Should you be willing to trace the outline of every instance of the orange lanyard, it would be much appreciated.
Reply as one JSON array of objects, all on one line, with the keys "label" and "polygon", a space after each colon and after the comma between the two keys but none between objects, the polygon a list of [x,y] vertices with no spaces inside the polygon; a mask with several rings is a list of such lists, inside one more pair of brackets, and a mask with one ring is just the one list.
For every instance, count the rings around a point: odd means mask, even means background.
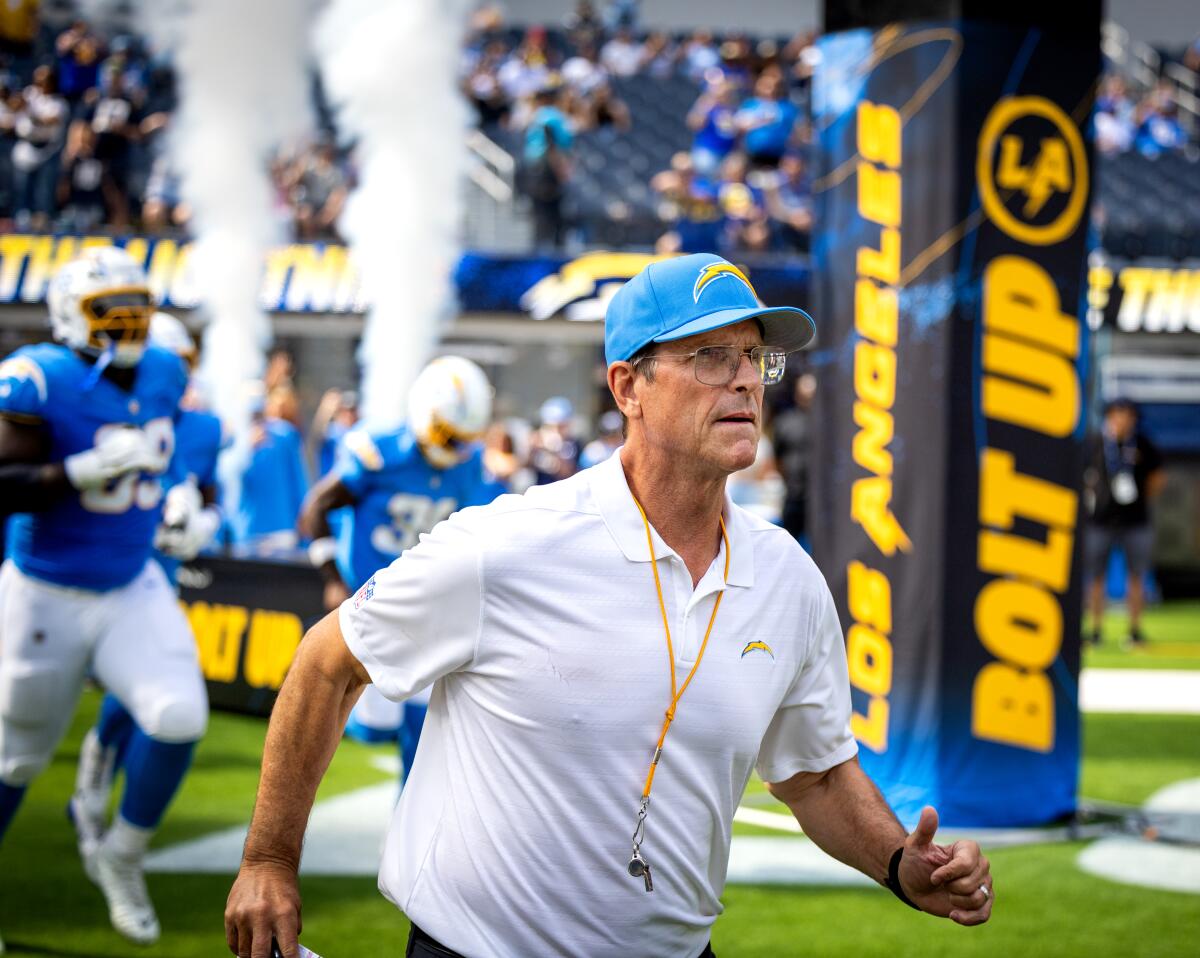
[{"label": "orange lanyard", "polygon": [[[667,658],[671,666],[671,704],[667,709],[658,743],[654,748],[654,757],[646,774],[646,788],[642,788],[642,820],[650,799],[650,788],[654,783],[654,772],[659,766],[659,760],[662,755],[662,743],[666,742],[667,734],[671,727],[677,707],[704,657],[704,650],[708,645],[708,636],[713,634],[713,624],[725,593],[719,591],[713,604],[713,615],[708,616],[708,628],[704,630],[704,641],[700,643],[700,651],[696,655],[696,662],[680,687],[676,689],[676,674],[674,670],[674,649],[671,644],[671,625],[667,618],[667,606],[662,597],[662,583],[659,579],[659,563],[654,561],[654,541],[650,536],[650,523],[640,502],[634,497],[634,504],[642,517],[642,525],[646,527],[646,545],[650,552],[650,569],[654,574],[654,589],[659,595],[659,610],[662,614],[662,628],[667,637]],[[721,539],[725,541],[725,581],[730,580],[730,539],[725,531],[725,518],[719,520],[721,528]]]}]

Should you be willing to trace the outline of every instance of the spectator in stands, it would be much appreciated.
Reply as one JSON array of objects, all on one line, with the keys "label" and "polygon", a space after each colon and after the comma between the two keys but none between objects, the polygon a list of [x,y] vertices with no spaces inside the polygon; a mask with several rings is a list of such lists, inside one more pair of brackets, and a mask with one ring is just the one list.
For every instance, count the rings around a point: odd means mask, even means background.
[{"label": "spectator in stands", "polygon": [[234,510],[227,507],[233,543],[246,548],[255,555],[266,556],[286,554],[297,547],[296,520],[309,484],[299,431],[284,416],[295,403],[290,387],[280,386],[267,393],[265,402],[253,416],[251,428],[251,452],[249,461],[242,475],[240,493]]},{"label": "spectator in stands", "polygon": [[584,97],[590,96],[596,89],[608,83],[609,73],[599,62],[595,47],[589,43],[577,48],[577,52],[565,61],[562,68],[562,81],[575,93]]},{"label": "spectator in stands", "polygon": [[752,79],[751,60],[752,51],[749,41],[743,37],[734,37],[726,40],[719,48],[720,63],[719,68],[723,76],[734,84],[739,91],[744,91],[749,88]]},{"label": "spectator in stands", "polygon": [[720,57],[711,33],[706,30],[696,30],[683,45],[680,52],[680,58],[685,75],[694,82],[705,81],[710,72],[720,65]]},{"label": "spectator in stands", "polygon": [[734,152],[729,155],[721,165],[718,193],[719,202],[726,219],[726,234],[724,244],[725,248],[760,252],[770,248],[771,232],[767,216],[761,176],[755,176],[752,183],[747,157],[742,152]]},{"label": "spectator in stands", "polygon": [[570,153],[574,142],[574,131],[571,121],[558,104],[559,94],[557,88],[548,87],[541,90],[534,99],[534,110],[525,133],[521,177],[523,189],[532,201],[536,245],[560,248],[565,237],[565,223],[562,207],[564,192],[571,173]]},{"label": "spectator in stands", "polygon": [[103,165],[104,177],[103,186],[110,222],[117,227],[127,227],[130,217],[128,185],[133,142],[140,137],[140,123],[144,119],[141,109],[144,94],[139,94],[136,88],[127,88],[124,68],[113,68],[106,84],[106,89],[91,107],[86,109],[81,123],[88,123],[95,135],[95,156]]},{"label": "spectator in stands", "polygon": [[67,144],[63,152],[62,173],[58,188],[58,204],[61,211],[59,227],[68,232],[86,232],[94,229],[105,220],[107,211],[104,196],[105,165],[96,155],[96,134],[88,124],[76,123],[70,128]]},{"label": "spectator in stands", "polygon": [[1196,73],[1200,73],[1200,33],[1191,42],[1184,53],[1182,61],[1184,66]]},{"label": "spectator in stands", "polygon": [[627,104],[616,95],[609,84],[605,83],[592,91],[591,95],[581,101],[576,121],[577,128],[582,131],[602,128],[610,126],[624,134],[632,129],[632,118]]},{"label": "spectator in stands", "polygon": [[[513,432],[505,422],[497,421],[487,428],[484,439],[483,464],[486,475],[505,486],[510,492],[521,493],[533,484],[534,476],[529,467],[523,464],[522,458],[518,455]],[[527,432],[529,424],[524,424]]]},{"label": "spectator in stands", "polygon": [[618,31],[622,29],[634,30],[638,24],[640,0],[608,0],[603,19],[608,31]]},{"label": "spectator in stands", "polygon": [[1144,156],[1156,156],[1166,151],[1181,149],[1187,144],[1187,134],[1178,120],[1176,104],[1169,86],[1161,84],[1139,104],[1136,115],[1137,127],[1134,139],[1134,148]]},{"label": "spectator in stands", "polygon": [[139,105],[144,103],[147,91],[148,66],[144,59],[138,42],[132,36],[117,36],[111,42],[109,55],[100,66],[99,84],[103,93],[108,94],[118,91]]},{"label": "spectator in stands", "polygon": [[610,458],[622,444],[623,419],[619,411],[610,409],[600,416],[597,426],[598,436],[585,446],[580,457],[580,468],[588,468]]},{"label": "spectator in stands", "polygon": [[510,102],[515,102],[535,96],[538,91],[546,87],[550,80],[551,68],[545,29],[540,27],[531,27],[518,47],[500,67],[497,73],[498,82]]},{"label": "spectator in stands", "polygon": [[776,167],[791,143],[798,118],[798,110],[787,98],[786,85],[778,68],[764,70],[755,82],[754,95],[744,101],[736,115],[737,128],[742,135],[743,147],[752,166],[771,168]]},{"label": "spectator in stands", "polygon": [[17,141],[13,149],[15,205],[18,228],[45,230],[54,212],[60,161],[68,119],[68,104],[57,94],[51,67],[43,65],[34,70],[32,83],[25,89],[22,108],[15,121]]},{"label": "spectator in stands", "polygon": [[302,425],[298,401],[294,386],[295,374],[295,359],[287,348],[276,346],[268,355],[266,369],[263,375],[263,382],[266,394],[271,401],[272,415],[285,420],[299,431]]},{"label": "spectator in stands", "polygon": [[9,219],[14,213],[14,201],[12,152],[17,140],[15,129],[17,120],[23,108],[23,96],[19,88],[15,87],[13,78],[5,74],[0,74],[0,219]]},{"label": "spectator in stands", "polygon": [[813,207],[811,181],[808,176],[805,160],[800,152],[790,151],[781,158],[777,174],[762,174],[763,192],[767,211],[774,224],[780,243],[784,248],[799,251],[807,251],[813,222]]},{"label": "spectator in stands", "polygon": [[336,238],[336,225],[349,192],[347,177],[339,161],[334,143],[327,139],[307,153],[298,166],[291,194],[298,237],[302,240],[329,239]]},{"label": "spectator in stands", "polygon": [[630,77],[636,75],[642,68],[644,61],[644,46],[637,42],[631,29],[623,26],[616,33],[601,49],[600,61],[609,74],[615,77]]},{"label": "spectator in stands", "polygon": [[321,476],[327,475],[334,465],[338,444],[342,439],[358,422],[358,394],[351,390],[329,389],[323,396],[312,421],[308,435],[310,441],[316,444],[316,454],[313,458],[317,465],[317,473]]},{"label": "spectator in stands", "polygon": [[1096,100],[1094,119],[1096,149],[1105,155],[1125,152],[1132,146],[1135,130],[1134,116],[1136,107],[1128,95],[1124,78],[1114,73],[1104,78]]},{"label": "spectator in stands", "polygon": [[710,177],[714,175],[723,161],[736,147],[738,140],[736,112],[737,90],[735,85],[722,77],[717,77],[698,98],[687,115],[687,127],[694,132],[691,156],[694,168],[702,176]]},{"label": "spectator in stands", "polygon": [[771,432],[776,468],[783,480],[785,490],[781,521],[785,529],[807,548],[807,514],[809,491],[809,465],[812,453],[813,424],[811,417],[811,407],[816,388],[816,380],[813,374],[805,372],[795,377],[790,394],[781,388],[779,395],[783,400],[772,416]]},{"label": "spectator in stands", "polygon": [[807,102],[813,73],[822,56],[817,45],[818,34],[814,31],[801,31],[792,38],[781,52],[781,61],[790,66],[791,79],[803,102]]},{"label": "spectator in stands", "polygon": [[475,108],[479,118],[479,124],[484,127],[502,123],[508,115],[509,105],[499,79],[498,72],[504,61],[505,49],[501,41],[493,41],[486,46],[464,82],[464,92]]},{"label": "spectator in stands", "polygon": [[568,478],[579,469],[580,444],[574,433],[573,422],[573,407],[569,400],[560,396],[546,400],[541,407],[539,414],[540,426],[531,438],[529,462],[536,475],[535,483],[540,485]]},{"label": "spectator in stands", "polygon": [[598,39],[602,36],[604,27],[592,0],[578,0],[573,12],[566,17],[564,22],[571,45],[578,50],[588,47],[595,48]]},{"label": "spectator in stands", "polygon": [[1089,441],[1086,457],[1085,492],[1088,520],[1085,532],[1085,563],[1090,589],[1089,601],[1092,627],[1088,640],[1093,644],[1099,644],[1105,604],[1105,582],[1108,559],[1113,549],[1119,547],[1124,554],[1127,568],[1127,604],[1130,620],[1128,642],[1134,646],[1144,646],[1145,640],[1139,627],[1144,598],[1143,580],[1151,565],[1154,542],[1149,506],[1165,485],[1162,455],[1139,429],[1137,406],[1128,399],[1118,398],[1105,405],[1100,435]]},{"label": "spectator in stands", "polygon": [[172,167],[169,156],[164,152],[155,158],[147,180],[142,203],[142,223],[149,232],[161,232],[172,227],[183,227],[190,217],[190,208],[182,201],[179,176]]},{"label": "spectator in stands", "polygon": [[98,86],[101,57],[101,43],[84,21],[77,21],[59,35],[55,43],[56,63],[59,92],[73,105],[79,103],[87,92]]},{"label": "spectator in stands", "polygon": [[655,79],[664,79],[674,74],[678,58],[678,50],[667,33],[661,32],[654,32],[648,35],[642,46],[642,63],[641,72]]},{"label": "spectator in stands", "polygon": [[662,196],[664,202],[659,211],[661,218],[669,224],[669,229],[656,243],[655,249],[659,254],[709,252],[722,248],[724,225],[724,217],[718,201],[717,189],[713,182],[697,174],[691,157],[688,153],[678,152],[672,158],[671,168],[655,175],[651,181],[651,188]]}]

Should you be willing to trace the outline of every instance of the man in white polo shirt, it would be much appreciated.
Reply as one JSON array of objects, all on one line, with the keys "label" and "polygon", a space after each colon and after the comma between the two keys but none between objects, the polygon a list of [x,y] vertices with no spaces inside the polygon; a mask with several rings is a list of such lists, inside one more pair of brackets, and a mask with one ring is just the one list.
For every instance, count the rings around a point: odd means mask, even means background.
[{"label": "man in white polo shirt", "polygon": [[454,514],[308,633],[281,692],[266,740],[262,777],[242,867],[226,908],[226,933],[231,952],[249,958],[267,958],[273,936],[285,956],[295,955],[300,913],[296,878],[307,815],[347,713],[366,682],[396,700],[435,682],[423,737],[384,848],[379,887],[413,922],[409,956],[681,956],[711,956],[710,928],[720,911],[735,808],[754,768],[822,848],[886,885],[912,906],[968,925],[987,921],[993,901],[988,863],[974,842],[935,845],[936,813],[929,808],[908,836],[856,762],[843,638],[829,590],[812,562],[787,533],[734,506],[724,494],[725,478],[753,462],[759,437],[764,386],[781,378],[787,353],[812,337],[811,319],[799,309],[763,308],[742,272],[715,256],[701,254],[653,263],[616,294],[606,317],[607,380],[628,426],[626,443],[614,457],[569,479]]}]

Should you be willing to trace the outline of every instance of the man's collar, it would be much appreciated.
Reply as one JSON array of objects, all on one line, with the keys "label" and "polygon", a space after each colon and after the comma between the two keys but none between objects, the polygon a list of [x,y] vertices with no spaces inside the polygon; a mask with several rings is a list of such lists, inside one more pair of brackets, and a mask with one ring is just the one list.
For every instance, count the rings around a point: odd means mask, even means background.
[{"label": "man's collar", "polygon": [[[646,562],[650,559],[645,528],[627,481],[621,461],[619,447],[608,459],[589,470],[591,491],[605,524],[624,555],[629,561]],[[730,586],[751,587],[754,581],[753,545],[743,515],[736,509],[726,493],[723,513],[730,546],[730,568],[727,582]],[[651,525],[651,536],[655,559],[676,555]]]}]

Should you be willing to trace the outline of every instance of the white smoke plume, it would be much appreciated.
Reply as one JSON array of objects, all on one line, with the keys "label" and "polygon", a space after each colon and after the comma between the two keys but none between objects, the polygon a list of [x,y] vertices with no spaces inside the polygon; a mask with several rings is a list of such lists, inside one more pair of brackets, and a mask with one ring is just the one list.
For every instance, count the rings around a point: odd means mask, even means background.
[{"label": "white smoke plume", "polygon": [[459,252],[457,236],[468,111],[456,84],[469,0],[406,0],[384,4],[374,0],[333,0],[315,23],[314,44],[328,97],[336,110],[342,138],[357,141],[358,186],[349,199],[338,226],[350,244],[371,307],[361,347],[363,414],[370,426],[393,426],[401,420],[409,387],[435,347],[438,327],[453,307],[452,271]]},{"label": "white smoke plume", "polygon": [[[180,102],[169,133],[172,164],[181,177],[181,195],[192,208],[190,230],[195,240],[189,265],[207,316],[200,377],[213,407],[234,435],[234,449],[222,465],[223,480],[235,487],[248,450],[250,381],[261,375],[272,331],[260,303],[262,272],[269,249],[286,239],[286,223],[276,212],[268,162],[278,144],[296,139],[312,127],[309,91],[311,0],[194,0],[183,9],[174,55]],[[146,20],[162,19],[158,0],[141,0]]]}]

